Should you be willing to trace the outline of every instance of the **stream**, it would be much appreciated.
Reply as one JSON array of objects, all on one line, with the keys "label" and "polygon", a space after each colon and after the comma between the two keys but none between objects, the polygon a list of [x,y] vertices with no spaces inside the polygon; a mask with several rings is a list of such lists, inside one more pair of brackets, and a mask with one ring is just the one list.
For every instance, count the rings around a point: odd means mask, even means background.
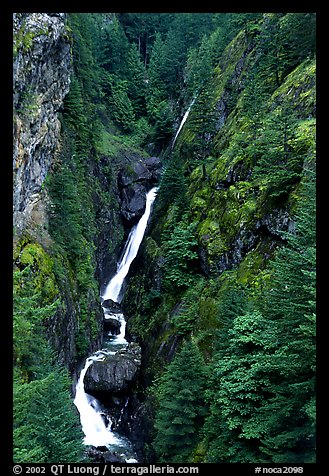
[{"label": "stream", "polygon": [[[136,463],[137,459],[129,439],[112,430],[112,421],[108,414],[100,402],[93,396],[85,392],[84,382],[84,378],[89,367],[96,361],[104,360],[105,356],[114,355],[121,350],[127,347],[128,343],[125,337],[126,322],[124,316],[121,312],[111,312],[102,304],[104,319],[114,319],[120,322],[120,332],[116,335],[108,334],[104,336],[103,347],[87,358],[84,366],[80,374],[76,387],[74,403],[78,410],[80,415],[81,426],[84,433],[84,444],[89,446],[98,447],[106,447],[110,451],[117,454],[128,463]],[[140,246],[143,239],[151,212],[153,203],[156,197],[157,187],[153,187],[147,194],[145,212],[138,222],[131,230],[124,248],[121,258],[118,263],[116,273],[109,282],[101,296],[102,302],[110,300],[119,305],[123,297],[123,285],[131,264],[137,255]],[[120,410],[124,412],[125,406]]]}]

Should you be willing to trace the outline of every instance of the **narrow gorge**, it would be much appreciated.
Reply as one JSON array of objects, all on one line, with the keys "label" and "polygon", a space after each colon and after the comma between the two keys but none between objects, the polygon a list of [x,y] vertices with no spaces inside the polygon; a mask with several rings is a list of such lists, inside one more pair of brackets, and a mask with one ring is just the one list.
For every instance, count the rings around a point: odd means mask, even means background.
[{"label": "narrow gorge", "polygon": [[316,462],[315,318],[316,292],[316,79],[316,13],[207,13],[13,13],[13,22],[13,458],[14,463],[78,463],[149,464],[255,463],[299,465]]},{"label": "narrow gorge", "polygon": [[[120,426],[121,418],[130,419],[125,413],[129,399],[133,390],[131,388],[132,384],[137,378],[141,362],[141,349],[137,343],[128,343],[125,337],[126,322],[120,308],[122,297],[122,289],[131,264],[136,257],[146,229],[151,212],[151,208],[156,196],[156,187],[147,193],[144,213],[136,225],[132,228],[125,245],[122,257],[118,263],[116,272],[107,285],[102,296],[102,305],[105,320],[104,325],[106,332],[102,348],[88,358],[79,378],[76,388],[75,403],[80,413],[80,418],[85,436],[85,444],[98,448],[103,447],[107,448],[108,457],[103,456],[103,462],[115,461],[124,462],[137,462],[130,443],[128,439],[120,437],[112,430],[113,426],[110,409],[103,406],[86,391],[95,396],[99,395],[105,401],[111,401],[115,413],[120,414],[116,422],[116,427]],[[101,417],[108,410],[107,425]],[[111,454],[114,450],[120,453],[115,460]]]}]

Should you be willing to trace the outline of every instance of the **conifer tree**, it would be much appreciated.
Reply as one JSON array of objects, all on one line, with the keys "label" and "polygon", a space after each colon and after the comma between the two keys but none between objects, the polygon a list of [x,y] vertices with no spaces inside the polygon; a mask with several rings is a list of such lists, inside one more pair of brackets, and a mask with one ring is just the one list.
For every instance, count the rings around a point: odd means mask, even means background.
[{"label": "conifer tree", "polygon": [[166,289],[184,289],[190,285],[194,277],[193,263],[197,262],[198,255],[196,251],[197,247],[197,241],[195,235],[195,223],[188,224],[183,220],[175,224],[174,228],[167,239],[164,242],[164,259],[163,270],[164,274],[163,279],[163,284]]},{"label": "conifer tree", "polygon": [[191,341],[187,341],[168,367],[167,371],[161,376],[157,393],[159,404],[156,414],[155,425],[157,432],[153,445],[159,462],[192,462],[192,454],[198,439],[198,433],[205,414],[205,410],[203,394],[205,386],[206,374],[206,368],[201,354],[196,345]]},{"label": "conifer tree", "polygon": [[304,195],[296,216],[296,233],[285,233],[287,245],[279,250],[271,266],[272,274],[270,288],[264,293],[262,309],[255,309],[235,318],[229,334],[229,344],[218,353],[214,372],[215,382],[210,417],[205,428],[209,441],[208,460],[212,462],[261,462],[294,463],[311,462],[315,460],[315,275],[315,185],[314,172],[308,170]]},{"label": "conifer tree", "polygon": [[136,45],[132,44],[129,49],[127,57],[127,70],[125,76],[128,82],[128,89],[127,93],[131,101],[133,106],[134,112],[137,118],[145,114],[146,110],[146,101],[145,97],[146,93],[146,86],[144,78],[145,74],[144,66],[141,61],[139,53]]},{"label": "conifer tree", "polygon": [[170,204],[177,206],[181,215],[185,211],[187,204],[187,200],[186,196],[187,192],[187,184],[184,175],[182,163],[177,157],[171,158],[166,167],[161,178],[160,187],[157,199],[157,205],[163,209],[167,209]]},{"label": "conifer tree", "polygon": [[216,114],[211,90],[208,84],[201,89],[191,111],[189,121],[189,126],[191,130],[195,135],[191,152],[192,156],[191,160],[189,162],[191,167],[198,165],[200,160],[203,160],[208,153],[212,137],[215,131],[215,118]]},{"label": "conifer tree", "polygon": [[301,150],[300,147],[295,147],[296,144],[295,137],[298,124],[298,120],[294,111],[287,103],[266,115],[262,122],[262,132],[259,136],[253,149],[256,160],[256,164],[254,168],[254,177],[262,180],[268,187],[267,194],[274,198],[285,197],[290,190],[292,186],[300,181],[302,173],[302,165],[304,154],[308,150]]},{"label": "conifer tree", "polygon": [[51,373],[44,377],[27,383],[14,382],[14,461],[20,463],[65,463],[82,461],[83,446],[82,441],[83,436],[69,390],[70,380],[63,370],[55,368]]}]

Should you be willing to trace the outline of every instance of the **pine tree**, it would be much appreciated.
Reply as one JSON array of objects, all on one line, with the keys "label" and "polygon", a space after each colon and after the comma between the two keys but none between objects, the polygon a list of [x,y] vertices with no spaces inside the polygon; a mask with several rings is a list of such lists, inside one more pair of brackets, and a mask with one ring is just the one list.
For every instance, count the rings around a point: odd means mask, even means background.
[{"label": "pine tree", "polygon": [[209,147],[211,147],[211,139],[215,131],[215,118],[216,114],[211,91],[208,84],[201,89],[194,104],[189,117],[189,127],[191,131],[195,136],[193,141],[192,150],[188,155],[193,155],[189,161],[190,167],[199,165],[199,161],[204,159],[209,152]]},{"label": "pine tree", "polygon": [[167,209],[170,204],[178,207],[180,214],[184,213],[187,205],[187,200],[186,196],[187,192],[187,184],[184,175],[182,164],[178,157],[173,157],[166,166],[161,178],[160,187],[157,198],[157,205],[163,209]]},{"label": "pine tree", "polygon": [[77,13],[72,13],[68,15],[68,23],[72,32],[73,40],[74,71],[80,82],[85,95],[90,98],[97,99],[100,93],[99,84],[99,69],[94,57],[95,41],[99,34],[94,22],[93,16],[89,14]]},{"label": "pine tree", "polygon": [[267,188],[267,196],[276,199],[285,198],[290,191],[292,186],[300,181],[302,174],[302,169],[303,159],[307,150],[302,150],[297,146],[296,137],[296,133],[298,125],[298,120],[294,111],[287,103],[281,107],[279,107],[265,117],[262,122],[262,131],[253,147],[254,156],[256,160],[253,174],[256,179],[261,179],[262,184],[266,184]]},{"label": "pine tree", "polygon": [[198,258],[197,249],[197,241],[195,235],[195,223],[186,224],[183,220],[176,224],[173,230],[164,242],[164,263],[162,267],[164,275],[163,276],[163,284],[166,289],[172,289],[173,293],[175,289],[184,289],[190,285],[194,277],[193,263],[196,263]]},{"label": "pine tree", "polygon": [[122,26],[119,21],[116,15],[112,15],[111,21],[104,24],[101,36],[102,40],[101,44],[102,46],[102,50],[99,55],[99,63],[104,69],[110,73],[117,75],[124,80],[123,75],[126,68],[126,63],[129,46],[129,43]]},{"label": "pine tree", "polygon": [[132,44],[134,45],[130,45],[127,58],[127,69],[125,77],[128,82],[128,88],[127,93],[131,101],[133,106],[134,112],[137,118],[145,114],[146,110],[146,86],[144,78],[145,74],[145,70],[140,58],[140,56],[136,45]]},{"label": "pine tree", "polygon": [[14,461],[18,463],[65,463],[82,461],[83,446],[82,441],[83,436],[69,390],[70,382],[66,373],[56,367],[51,373],[44,377],[27,383],[14,382]]},{"label": "pine tree", "polygon": [[115,80],[112,84],[111,93],[112,91],[112,96],[110,100],[110,104],[112,107],[112,114],[115,120],[120,126],[124,131],[130,131],[133,126],[135,118],[134,109],[131,101],[128,96],[128,82],[123,80]]},{"label": "pine tree", "polygon": [[315,458],[315,288],[315,187],[314,171],[307,170],[303,199],[296,214],[296,233],[285,233],[287,245],[279,250],[271,266],[271,287],[264,293],[262,309],[255,309],[235,318],[229,334],[229,344],[218,353],[214,371],[215,389],[212,393],[211,415],[204,430],[209,440],[208,460],[212,462],[260,462],[293,463],[312,462]]},{"label": "pine tree", "polygon": [[198,432],[203,420],[205,412],[203,393],[205,387],[206,369],[202,356],[196,345],[191,340],[184,344],[182,348],[168,367],[167,371],[161,376],[157,390],[159,405],[156,413],[155,424],[157,434],[153,444],[159,462],[192,462],[192,454],[198,439]]},{"label": "pine tree", "polygon": [[166,88],[164,83],[162,79],[161,72],[162,65],[164,58],[164,44],[160,33],[157,33],[152,50],[148,69],[147,70],[148,85],[147,92],[147,108],[148,116],[155,121],[157,114],[157,108],[159,103],[166,98]]}]

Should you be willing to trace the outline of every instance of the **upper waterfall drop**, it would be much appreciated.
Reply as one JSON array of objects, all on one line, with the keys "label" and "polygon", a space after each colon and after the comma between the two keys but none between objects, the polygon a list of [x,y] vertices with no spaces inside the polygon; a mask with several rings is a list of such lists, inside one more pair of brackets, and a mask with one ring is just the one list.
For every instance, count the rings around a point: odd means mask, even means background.
[{"label": "upper waterfall drop", "polygon": [[171,149],[173,149],[177,138],[182,128],[186,121],[192,107],[196,99],[196,95],[192,100],[182,119],[182,120],[176,133],[172,144]]},{"label": "upper waterfall drop", "polygon": [[156,196],[158,188],[154,187],[146,194],[146,205],[144,214],[130,232],[129,236],[124,249],[123,255],[118,265],[116,274],[110,281],[105,290],[104,294],[101,296],[103,301],[109,299],[115,302],[120,302],[121,298],[120,294],[123,283],[128,273],[131,264],[137,255],[141,243],[144,235],[151,212],[151,208]]}]

